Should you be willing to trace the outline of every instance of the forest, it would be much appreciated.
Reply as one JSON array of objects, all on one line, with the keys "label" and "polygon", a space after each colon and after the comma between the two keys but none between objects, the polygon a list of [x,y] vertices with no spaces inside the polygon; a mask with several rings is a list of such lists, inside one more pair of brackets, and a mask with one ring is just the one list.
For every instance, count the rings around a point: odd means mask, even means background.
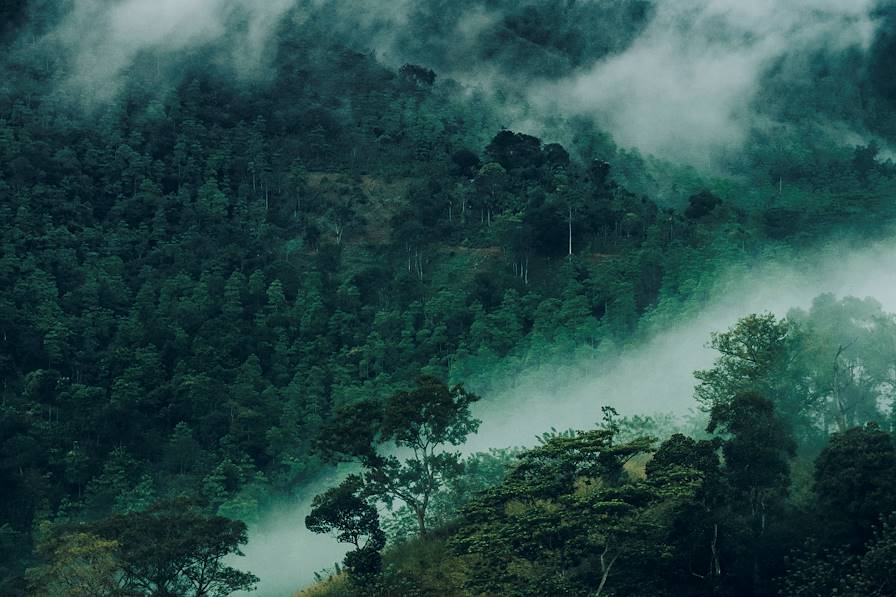
[{"label": "forest", "polygon": [[[723,0],[403,0],[394,2],[331,0],[194,0],[188,2],[4,0],[0,13],[0,595],[62,597],[387,596],[896,596],[896,282],[891,271],[896,210],[896,6],[888,0],[795,0],[791,6]],[[495,431],[501,419],[538,435]],[[672,337],[666,361],[648,347]],[[276,575],[258,553],[280,552]]]}]

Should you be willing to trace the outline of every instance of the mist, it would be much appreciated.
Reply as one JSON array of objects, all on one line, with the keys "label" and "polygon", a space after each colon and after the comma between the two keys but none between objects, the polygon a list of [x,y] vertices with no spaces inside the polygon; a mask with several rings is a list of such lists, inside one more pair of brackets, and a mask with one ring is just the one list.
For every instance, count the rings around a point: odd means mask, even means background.
[{"label": "mist", "polygon": [[866,48],[874,36],[875,25],[871,15],[874,3],[870,0],[798,0],[793,2],[721,0],[663,0],[657,3],[654,15],[646,29],[626,51],[603,60],[559,82],[547,84],[533,94],[533,101],[545,110],[558,109],[564,112],[588,114],[613,134],[618,143],[669,159],[708,167],[715,153],[737,150],[745,141],[750,127],[766,124],[753,103],[761,88],[763,73],[777,61],[821,50],[834,51],[853,46]]},{"label": "mist", "polygon": [[157,61],[213,44],[221,44],[216,59],[231,68],[237,76],[249,76],[264,69],[265,52],[271,38],[287,10],[294,4],[294,0],[268,0],[261,2],[245,0],[126,0],[111,3],[103,0],[80,0],[44,40],[49,43],[61,45],[68,59],[61,85],[64,92],[78,96],[85,102],[107,101],[115,98],[127,81],[135,61],[143,54],[151,53]]},{"label": "mist", "polygon": [[312,533],[305,526],[305,517],[310,511],[314,496],[339,483],[350,470],[348,464],[331,469],[329,474],[302,488],[293,501],[276,506],[267,512],[261,522],[250,529],[250,543],[244,548],[245,557],[231,557],[231,565],[238,568],[250,570],[261,579],[257,592],[236,594],[240,595],[279,596],[292,595],[295,591],[314,582],[314,574],[341,562],[348,548],[329,536]]},{"label": "mist", "polygon": [[[806,56],[850,48],[867,49],[877,30],[874,12],[877,0],[759,0],[747,3],[736,0],[654,0],[642,28],[621,34],[625,2],[601,4],[594,0],[558,9],[574,22],[588,16],[580,32],[596,56],[585,56],[581,64],[569,64],[536,45],[520,51],[526,56],[510,58],[484,50],[492,38],[506,28],[506,18],[540,2],[526,4],[461,2],[451,11],[436,3],[366,1],[361,4],[339,0],[188,0],[122,0],[118,2],[80,0],[47,37],[69,57],[61,89],[89,102],[111,100],[122,89],[137,58],[151,53],[157,61],[211,46],[213,59],[230,68],[237,78],[253,78],[267,72],[277,27],[301,27],[311,20],[333,33],[333,39],[361,51],[374,51],[379,59],[394,69],[406,62],[419,62],[499,102],[506,126],[536,134],[565,135],[547,123],[570,116],[587,116],[612,135],[617,143],[664,159],[708,169],[722,157],[743,147],[751,129],[774,126],[775,121],[756,106],[769,68],[790,64],[788,72],[802,73]],[[437,29],[420,36],[419,27],[436,19]],[[599,55],[595,40],[614,37]],[[848,130],[848,137],[864,139],[866,134]]]},{"label": "mist", "polygon": [[[791,308],[808,308],[819,294],[876,298],[886,311],[896,311],[896,243],[890,240],[859,249],[843,244],[833,244],[790,261],[767,260],[748,270],[730,270],[720,275],[708,300],[696,314],[668,323],[659,316],[646,342],[594,363],[571,362],[565,367],[544,367],[524,377],[497,382],[500,389],[484,395],[473,414],[483,421],[478,433],[468,439],[462,450],[466,455],[495,448],[532,446],[537,436],[553,427],[559,430],[591,428],[600,421],[602,405],[614,406],[622,415],[669,413],[680,417],[695,413],[693,370],[710,367],[716,355],[706,346],[711,332],[726,330],[740,318],[751,313],[771,312],[783,318]],[[267,515],[263,523],[250,530],[250,542],[238,563],[260,576],[259,597],[284,595],[314,582],[314,572],[330,567],[346,552],[333,538],[313,535],[303,526],[313,492],[330,486],[323,480],[290,506],[285,506]],[[329,484],[334,485],[339,476],[334,472]]]},{"label": "mist", "polygon": [[[693,396],[695,382],[693,371],[711,366],[716,355],[707,345],[712,332],[725,330],[746,314],[770,312],[782,318],[793,308],[807,309],[818,295],[829,292],[837,296],[873,297],[881,303],[885,311],[896,311],[896,244],[885,242],[860,250],[848,250],[844,246],[832,245],[819,252],[790,263],[772,261],[760,264],[750,271],[732,271],[722,274],[708,302],[694,315],[667,325],[657,324],[646,343],[595,364],[571,363],[568,376],[535,373],[532,379],[515,380],[514,386],[487,396],[476,415],[484,420],[479,432],[464,447],[471,452],[492,448],[531,444],[534,437],[552,427],[559,429],[578,429],[599,423],[602,405],[614,406],[622,415],[669,413],[681,416],[697,409]],[[578,372],[589,367],[592,372],[583,378]]]}]

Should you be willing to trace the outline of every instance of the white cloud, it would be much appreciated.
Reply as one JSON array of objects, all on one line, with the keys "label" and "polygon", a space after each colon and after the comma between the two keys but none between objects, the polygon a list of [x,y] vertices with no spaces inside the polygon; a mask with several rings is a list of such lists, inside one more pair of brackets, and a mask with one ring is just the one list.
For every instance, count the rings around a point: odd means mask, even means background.
[{"label": "white cloud", "polygon": [[665,157],[701,164],[707,164],[715,151],[740,147],[753,114],[752,102],[759,90],[762,75],[767,66],[793,52],[851,46],[867,46],[873,35],[872,0],[749,0],[661,0],[645,30],[626,51],[603,60],[566,79],[540,88],[533,100],[545,109],[553,106],[564,111],[589,114],[611,131],[620,143]]},{"label": "white cloud", "polygon": [[[257,65],[265,45],[280,19],[293,4],[295,0],[77,0],[62,23],[49,37],[63,46],[70,61],[70,70],[66,84],[89,96],[101,99],[113,98],[129,75],[130,69],[141,52],[154,51],[164,54],[174,54],[196,47],[226,39],[229,55],[223,58],[239,68],[249,69]],[[241,19],[244,25],[238,32],[233,30],[234,19]]]}]

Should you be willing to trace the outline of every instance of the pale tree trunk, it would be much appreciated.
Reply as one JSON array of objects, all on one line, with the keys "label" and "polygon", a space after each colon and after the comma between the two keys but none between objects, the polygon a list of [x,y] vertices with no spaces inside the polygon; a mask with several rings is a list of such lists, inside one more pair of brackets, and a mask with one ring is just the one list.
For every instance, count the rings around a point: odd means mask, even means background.
[{"label": "pale tree trunk", "polygon": [[[832,387],[834,403],[837,409],[837,417],[836,421],[839,432],[845,432],[848,426],[846,407],[843,400],[842,391],[845,387],[845,383],[841,383],[841,368],[839,364],[840,356],[853,344],[851,343],[845,346],[840,345],[833,360],[833,378]],[[846,372],[851,374],[852,372],[850,368],[846,366]]]},{"label": "pale tree trunk", "polygon": [[606,559],[606,555],[608,551],[608,546],[606,546],[600,556],[600,562],[602,575],[600,583],[595,593],[595,597],[600,597],[606,584],[610,571],[618,556],[618,554],[614,556],[607,563]]},{"label": "pale tree trunk", "polygon": [[718,530],[718,525],[717,523],[713,525],[713,537],[710,545],[712,557],[710,574],[716,576],[721,576],[721,570],[717,548]]},{"label": "pale tree trunk", "polygon": [[571,257],[573,253],[572,236],[572,208],[570,205],[568,213],[568,253]]}]

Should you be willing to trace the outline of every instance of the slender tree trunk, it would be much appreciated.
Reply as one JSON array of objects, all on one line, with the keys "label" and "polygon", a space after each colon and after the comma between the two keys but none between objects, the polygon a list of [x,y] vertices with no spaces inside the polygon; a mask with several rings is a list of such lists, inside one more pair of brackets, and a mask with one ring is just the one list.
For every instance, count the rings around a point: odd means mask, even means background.
[{"label": "slender tree trunk", "polygon": [[573,253],[572,238],[572,208],[570,205],[568,213],[568,254],[571,256]]},{"label": "slender tree trunk", "polygon": [[721,576],[721,569],[717,549],[718,529],[718,525],[717,523],[713,525],[713,537],[710,545],[711,549],[712,558],[710,574],[716,576]]},{"label": "slender tree trunk", "polygon": [[604,551],[600,554],[600,561],[602,574],[600,583],[595,593],[595,597],[600,597],[607,581],[610,571],[618,556],[614,556],[607,564],[605,557],[609,547],[605,547]]}]

